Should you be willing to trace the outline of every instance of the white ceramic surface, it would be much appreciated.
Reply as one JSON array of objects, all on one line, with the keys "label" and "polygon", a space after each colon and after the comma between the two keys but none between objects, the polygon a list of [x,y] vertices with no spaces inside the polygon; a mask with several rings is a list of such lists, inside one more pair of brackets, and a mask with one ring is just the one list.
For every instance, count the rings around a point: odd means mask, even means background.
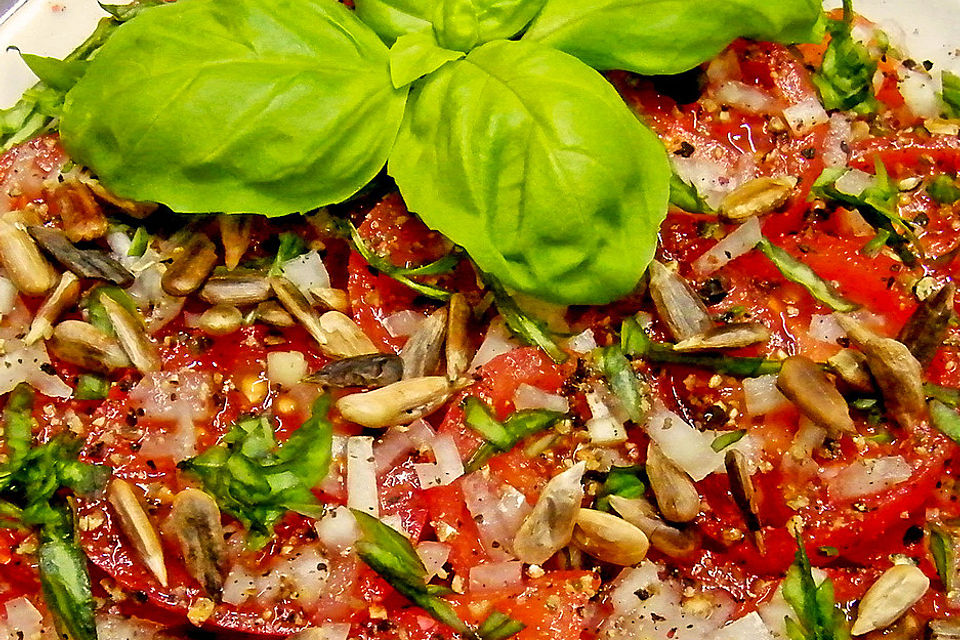
[{"label": "white ceramic surface", "polygon": [[[16,9],[0,20],[0,108],[10,106],[35,79],[14,51],[6,50],[12,45],[26,52],[62,57],[78,45],[93,29],[96,23],[104,14],[95,0],[17,0]],[[911,56],[920,61],[929,59],[939,67],[960,71],[960,0],[854,0],[857,10],[880,24],[896,42],[902,40]],[[840,3],[827,1],[829,7]]]}]

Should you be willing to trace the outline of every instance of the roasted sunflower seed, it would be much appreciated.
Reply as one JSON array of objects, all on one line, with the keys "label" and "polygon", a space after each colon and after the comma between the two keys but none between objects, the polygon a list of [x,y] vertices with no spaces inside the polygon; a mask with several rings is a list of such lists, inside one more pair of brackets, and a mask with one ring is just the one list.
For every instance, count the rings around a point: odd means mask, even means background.
[{"label": "roasted sunflower seed", "polygon": [[161,279],[161,285],[164,291],[171,296],[180,297],[186,296],[200,288],[210,274],[217,262],[217,254],[215,244],[203,233],[192,233],[175,252],[173,262],[168,266]]},{"label": "roasted sunflower seed", "polygon": [[4,219],[0,219],[0,260],[7,275],[21,294],[34,297],[44,295],[54,287],[59,279],[57,273],[42,254],[31,236],[18,225]]},{"label": "roasted sunflower seed", "polygon": [[369,388],[382,387],[395,383],[401,379],[403,371],[403,363],[399,356],[391,354],[368,354],[333,361],[323,366],[320,370],[308,377],[307,381],[321,384],[330,387],[340,388],[349,387],[364,387]]},{"label": "roasted sunflower seed", "polygon": [[337,401],[336,406],[345,419],[367,427],[382,428],[395,425],[408,424],[431,413],[443,405],[455,390],[443,376],[433,376],[399,381],[376,390],[344,396]]},{"label": "roasted sunflower seed", "polygon": [[91,324],[77,320],[67,320],[56,325],[49,345],[52,352],[60,359],[86,369],[108,373],[114,370],[131,366],[130,361],[118,341]]},{"label": "roasted sunflower seed", "polygon": [[60,264],[80,277],[105,280],[125,288],[134,282],[134,276],[108,253],[98,249],[80,249],[72,243],[64,232],[49,227],[31,226],[29,232],[39,245]]},{"label": "roasted sunflower seed", "polygon": [[117,516],[121,529],[134,547],[147,567],[164,588],[168,584],[163,552],[158,534],[129,483],[121,479],[113,479],[108,487],[107,496]]},{"label": "roasted sunflower seed", "polygon": [[649,546],[648,538],[639,528],[614,515],[591,509],[580,508],[578,512],[572,542],[576,547],[602,561],[622,566],[632,566],[644,560]]},{"label": "roasted sunflower seed", "polygon": [[211,597],[219,599],[223,586],[223,569],[226,558],[226,551],[220,510],[215,500],[206,493],[197,489],[188,488],[178,493],[174,498],[170,518],[181,548],[188,571]]}]

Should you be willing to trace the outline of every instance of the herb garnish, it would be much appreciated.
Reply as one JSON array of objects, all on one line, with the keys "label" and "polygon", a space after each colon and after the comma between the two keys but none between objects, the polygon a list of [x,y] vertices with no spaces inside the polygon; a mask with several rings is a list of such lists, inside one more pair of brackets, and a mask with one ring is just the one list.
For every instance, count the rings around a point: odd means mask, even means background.
[{"label": "herb garnish", "polygon": [[936,428],[957,443],[960,444],[960,416],[954,408],[935,398],[928,402],[931,422]]},{"label": "herb garnish", "polygon": [[429,276],[445,274],[453,270],[459,262],[459,256],[454,253],[450,253],[430,263],[417,267],[398,267],[366,245],[355,226],[350,225],[350,232],[353,245],[357,251],[368,263],[372,267],[403,284],[420,294],[437,300],[447,300],[452,296],[451,292],[436,286],[423,283],[412,279],[413,276]]},{"label": "herb garnish", "polygon": [[738,442],[746,435],[746,429],[740,429],[738,430],[732,431],[720,434],[711,442],[711,448],[716,452],[720,452]]},{"label": "herb garnish", "polygon": [[533,409],[517,411],[511,414],[503,424],[495,419],[487,406],[475,396],[469,396],[463,401],[464,418],[466,425],[475,430],[486,440],[471,457],[465,466],[467,471],[471,472],[480,468],[495,454],[509,451],[524,438],[552,427],[563,415],[559,413],[545,410]]},{"label": "herb garnish", "polygon": [[558,363],[566,361],[567,355],[555,342],[542,322],[524,313],[514,299],[496,278],[487,274],[484,279],[493,294],[495,303],[508,328],[517,336],[530,345],[539,347]]},{"label": "herb garnish", "polygon": [[847,312],[855,310],[860,306],[839,295],[831,284],[822,278],[810,267],[793,256],[785,250],[773,244],[763,236],[757,246],[762,253],[769,258],[785,278],[804,287],[813,297],[827,305],[835,311]]},{"label": "herb garnish", "polygon": [[332,426],[327,417],[331,402],[330,395],[323,394],[313,404],[311,417],[281,445],[277,445],[271,420],[266,417],[248,417],[240,419],[223,438],[221,442],[194,458],[181,462],[178,466],[201,480],[205,489],[216,499],[222,510],[237,518],[248,530],[248,546],[254,549],[262,548],[272,536],[274,525],[290,510],[316,519],[322,515],[322,508],[312,491],[326,476],[331,460]]},{"label": "herb garnish", "polygon": [[287,262],[294,259],[307,252],[308,248],[306,243],[299,233],[288,232],[280,233],[278,249],[272,264],[269,270],[269,276],[276,276],[282,275],[283,271],[283,265]]},{"label": "herb garnish", "polygon": [[650,404],[644,385],[619,346],[615,345],[596,349],[593,353],[593,358],[606,380],[609,387],[614,393],[627,413],[629,419],[636,423],[640,423]]},{"label": "herb garnish", "polygon": [[946,115],[952,118],[956,118],[960,117],[960,76],[952,72],[946,70],[942,72],[942,91],[941,96],[945,106]]},{"label": "herb garnish", "polygon": [[821,67],[813,74],[812,79],[819,90],[825,109],[855,110],[869,112],[875,107],[876,101],[872,94],[872,80],[878,64],[870,55],[865,46],[854,40],[851,33],[854,16],[851,0],[843,0],[843,16],[841,20],[831,20],[827,29],[831,38],[824,55]]},{"label": "herb garnish", "polygon": [[952,204],[960,200],[960,188],[957,187],[955,178],[945,174],[940,174],[933,179],[928,185],[926,189],[928,194],[939,204]]},{"label": "herb garnish", "polygon": [[642,478],[645,472],[645,466],[634,466],[630,467],[612,467],[597,492],[594,504],[594,508],[601,511],[610,511],[610,496],[617,496],[630,499],[643,496],[646,488]]},{"label": "herb garnish", "polygon": [[849,640],[850,635],[845,625],[845,619],[841,610],[835,605],[833,584],[829,579],[825,579],[818,585],[812,574],[812,568],[802,540],[798,534],[797,538],[798,546],[794,562],[790,567],[782,584],[782,590],[784,598],[796,614],[796,618],[785,617],[787,633],[791,640]]}]

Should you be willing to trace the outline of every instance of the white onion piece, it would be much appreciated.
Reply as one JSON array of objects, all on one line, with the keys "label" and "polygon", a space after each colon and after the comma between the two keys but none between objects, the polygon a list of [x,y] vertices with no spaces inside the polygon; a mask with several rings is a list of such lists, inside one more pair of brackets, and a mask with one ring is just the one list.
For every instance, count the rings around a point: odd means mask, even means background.
[{"label": "white onion piece", "polygon": [[325,623],[316,629],[320,634],[315,637],[310,635],[310,640],[348,640],[351,629],[351,623]]},{"label": "white onion piece", "polygon": [[772,113],[776,107],[776,101],[767,93],[757,88],[736,80],[729,80],[720,85],[714,93],[714,97],[719,103],[735,107],[746,112],[756,114],[765,114]]},{"label": "white onion piece", "polygon": [[509,552],[518,529],[532,508],[526,500],[523,494],[508,484],[494,485],[490,479],[483,478],[481,474],[475,473],[467,476],[462,482],[466,506],[477,523],[483,547],[492,558],[497,561],[513,559]]},{"label": "white onion piece", "polygon": [[450,545],[441,542],[429,541],[425,541],[418,544],[416,548],[417,553],[427,570],[428,576],[432,577],[439,574],[450,555],[451,549]]},{"label": "white onion piece", "polygon": [[742,383],[744,392],[746,409],[751,416],[761,416],[789,406],[790,402],[776,387],[776,375],[771,374],[752,378],[745,378]]},{"label": "white onion piece", "polygon": [[464,475],[464,466],[459,451],[453,438],[449,435],[440,435],[435,440],[433,444],[433,449],[437,467],[444,481],[444,485],[450,484],[455,480]]},{"label": "white onion piece", "polygon": [[848,153],[843,147],[850,142],[852,131],[850,117],[840,113],[835,113],[830,116],[829,128],[824,141],[823,161],[826,167],[844,166],[848,159]]},{"label": "white onion piece", "polygon": [[298,288],[308,300],[312,300],[314,296],[309,292],[313,289],[330,287],[330,280],[328,272],[318,252],[313,250],[285,262],[281,266],[284,276]]},{"label": "white onion piece", "polygon": [[473,372],[497,357],[522,346],[512,335],[500,318],[495,318],[491,323],[484,338],[471,363],[469,371]]},{"label": "white onion piece", "polygon": [[24,346],[21,340],[6,340],[3,345],[6,351],[0,358],[0,394],[4,394],[13,390],[18,384],[25,382],[38,391],[50,397],[65,398],[71,397],[74,390],[57,376],[44,371],[45,366],[51,362],[43,342],[37,342],[29,346]]},{"label": "white onion piece", "polygon": [[184,370],[180,372],[163,371],[146,375],[130,390],[129,401],[132,407],[142,409],[147,419],[175,422],[182,419],[199,420],[210,417],[212,413],[211,399],[213,391],[210,374],[193,370]]},{"label": "white onion piece", "polygon": [[373,438],[365,436],[352,436],[347,439],[346,454],[346,470],[347,506],[375,517],[379,516],[379,500],[375,460],[373,452]]},{"label": "white onion piece", "polygon": [[20,634],[17,636],[27,640],[39,637],[42,630],[43,616],[27,597],[23,596],[5,602],[6,614],[6,624]]},{"label": "white onion piece", "polygon": [[661,405],[659,405],[649,414],[646,425],[646,430],[651,439],[659,445],[663,453],[696,481],[702,480],[723,464],[724,453],[714,451],[711,447],[714,437],[710,434],[701,432]]},{"label": "white onion piece", "polygon": [[407,431],[392,427],[375,446],[374,451],[375,462],[378,476],[382,476],[393,468],[398,462],[406,457],[409,453],[416,448]]},{"label": "white onion piece", "polygon": [[226,576],[224,580],[224,584],[221,596],[222,601],[235,606],[241,604],[249,599],[255,586],[253,576],[246,571],[245,567],[240,564],[236,564],[231,569]]},{"label": "white onion piece", "polygon": [[307,365],[304,353],[297,351],[275,351],[267,354],[267,365],[266,369],[267,377],[271,382],[284,387],[290,388],[298,384],[307,375]]},{"label": "white onion piece", "polygon": [[568,339],[566,345],[568,349],[580,354],[585,354],[590,352],[598,346],[595,337],[593,330],[588,328]]},{"label": "white onion piece", "polygon": [[876,180],[875,176],[858,169],[849,169],[835,181],[834,186],[839,192],[850,196],[857,197],[861,195],[865,190],[871,187],[875,184]]},{"label": "white onion piece", "polygon": [[421,418],[407,425],[407,434],[416,447],[422,450],[431,449],[436,438],[437,434],[429,423],[425,420]]},{"label": "white onion piece", "polygon": [[275,570],[283,574],[286,581],[296,590],[294,599],[307,606],[313,605],[319,597],[324,588],[328,574],[328,566],[325,557],[318,551],[316,545],[300,547],[291,558],[286,559],[277,565]]},{"label": "white onion piece", "polygon": [[718,630],[713,638],[716,640],[774,640],[774,637],[758,613],[754,611],[727,625]]},{"label": "white onion piece", "polygon": [[725,167],[709,159],[694,157],[684,158],[680,156],[671,156],[671,162],[676,173],[683,181],[693,186],[699,195],[713,208],[718,207],[724,196],[738,185],[731,182]]},{"label": "white onion piece", "polygon": [[402,310],[389,315],[382,319],[382,324],[389,334],[393,337],[406,337],[414,334],[424,322],[426,318],[423,314],[412,310]]},{"label": "white onion piece", "polygon": [[[98,640],[153,640],[166,637],[161,635],[161,628],[154,623],[136,618],[130,618],[113,615],[98,615],[96,621],[97,636]],[[0,633],[0,638],[5,637]]]},{"label": "white onion piece", "polygon": [[751,217],[744,223],[695,260],[692,264],[693,272],[699,276],[705,276],[713,273],[734,259],[752,250],[761,241],[761,229],[759,219],[755,217]]},{"label": "white onion piece", "polygon": [[619,401],[605,386],[599,383],[593,383],[584,395],[592,416],[586,423],[586,427],[593,443],[602,446],[610,446],[626,442],[627,434],[624,424],[628,418],[626,413]]},{"label": "white onion piece", "polygon": [[8,278],[0,276],[0,315],[6,315],[12,312],[17,301],[18,291],[15,286]]},{"label": "white onion piece", "polygon": [[853,236],[860,237],[872,237],[876,232],[875,228],[867,222],[861,214],[854,208],[839,207],[836,212],[842,222],[850,231]]},{"label": "white onion piece", "polygon": [[913,469],[901,455],[868,459],[859,459],[834,473],[824,472],[828,493],[831,498],[842,500],[874,494],[911,479]]},{"label": "white onion piece", "polygon": [[359,528],[353,515],[346,507],[338,506],[325,514],[315,525],[316,530],[320,541],[328,552],[336,554],[342,554],[349,550],[359,538],[360,534]]},{"label": "white onion piece", "polygon": [[516,410],[535,409],[540,409],[562,413],[566,413],[569,409],[569,403],[566,398],[557,394],[546,392],[539,388],[522,382],[516,389],[513,400]]},{"label": "white onion piece", "polygon": [[804,135],[817,126],[829,121],[829,116],[817,98],[812,97],[801,102],[786,108],[783,111],[784,118],[792,132],[796,135]]},{"label": "white onion piece", "polygon": [[920,118],[937,118],[943,109],[939,95],[940,89],[939,82],[929,74],[913,70],[904,69],[902,78],[899,84],[899,89],[906,105],[914,115]]},{"label": "white onion piece", "polygon": [[518,561],[507,561],[503,562],[486,563],[472,567],[469,573],[469,591],[474,592],[490,591],[515,587],[522,585],[522,563]]},{"label": "white onion piece", "polygon": [[832,344],[837,344],[838,339],[845,337],[846,333],[838,323],[835,314],[816,314],[812,315],[808,332],[811,337],[821,342]]}]

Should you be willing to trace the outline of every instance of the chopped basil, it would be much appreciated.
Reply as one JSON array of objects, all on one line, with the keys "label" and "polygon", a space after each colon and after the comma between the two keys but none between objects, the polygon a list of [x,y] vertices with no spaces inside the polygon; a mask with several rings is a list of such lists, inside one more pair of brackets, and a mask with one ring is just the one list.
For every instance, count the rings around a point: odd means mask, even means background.
[{"label": "chopped basil", "polygon": [[596,495],[594,508],[601,511],[610,511],[609,497],[614,495],[626,498],[637,498],[643,496],[646,488],[642,478],[645,472],[643,466],[635,466],[631,467],[613,467],[607,475]]},{"label": "chopped basil", "polygon": [[399,267],[393,264],[387,259],[379,255],[365,244],[357,229],[350,224],[350,231],[353,244],[356,250],[372,267],[403,284],[420,294],[434,299],[443,300],[449,299],[452,293],[439,287],[422,283],[412,279],[412,276],[428,276],[449,273],[458,265],[459,258],[455,253],[451,253],[435,261],[419,267]]},{"label": "chopped basil", "polygon": [[960,117],[960,76],[952,72],[946,70],[942,72],[942,97],[945,107],[946,115],[951,118],[956,118]]},{"label": "chopped basil", "polygon": [[924,383],[923,388],[927,397],[935,399],[950,407],[956,408],[960,407],[960,390],[931,383]]},{"label": "chopped basil", "polygon": [[81,301],[80,306],[88,322],[107,334],[112,336],[116,333],[100,299],[101,295],[108,295],[116,301],[124,308],[133,313],[137,312],[136,304],[126,290],[114,285],[98,285],[88,291]]},{"label": "chopped basil", "polygon": [[644,386],[619,346],[597,348],[593,353],[594,360],[606,379],[607,383],[618,399],[632,421],[636,423],[641,422],[646,411],[649,407],[649,401],[646,396]]},{"label": "chopped basil", "polygon": [[74,391],[74,398],[80,400],[104,400],[108,395],[111,384],[109,380],[101,376],[94,374],[84,373],[79,376],[77,387]]},{"label": "chopped basil", "polygon": [[960,188],[957,187],[955,179],[948,175],[942,174],[935,177],[929,184],[926,189],[928,194],[937,202],[941,204],[952,204],[960,200]]},{"label": "chopped basil", "polygon": [[670,204],[683,210],[692,213],[712,213],[713,209],[709,205],[702,197],[697,190],[695,186],[685,181],[675,173],[671,176],[670,185]]},{"label": "chopped basil", "polygon": [[269,275],[274,276],[278,276],[282,274],[282,268],[285,263],[309,251],[306,243],[299,234],[291,232],[280,233],[279,240],[279,245],[272,265],[269,271]]},{"label": "chopped basil", "polygon": [[127,252],[127,256],[132,257],[142,257],[146,251],[150,241],[150,236],[145,227],[137,227]]},{"label": "chopped basil", "polygon": [[313,404],[311,417],[281,445],[277,445],[271,420],[266,417],[245,417],[236,422],[219,444],[208,449],[197,457],[181,462],[178,466],[198,478],[209,493],[215,497],[222,510],[234,516],[248,529],[248,546],[254,549],[262,548],[272,537],[275,524],[290,510],[314,518],[322,516],[322,508],[312,491],[326,476],[331,461],[332,426],[327,417],[331,402],[330,395],[323,394]]},{"label": "chopped basil", "polygon": [[483,640],[505,640],[515,635],[527,627],[525,624],[501,612],[495,610],[490,613],[486,619],[477,630],[477,635]]},{"label": "chopped basil", "polygon": [[711,442],[711,447],[715,452],[719,452],[740,441],[746,434],[746,429],[740,429],[719,435]]},{"label": "chopped basil", "polygon": [[843,19],[831,21],[827,28],[831,38],[824,55],[821,67],[813,74],[812,79],[820,93],[821,99],[826,109],[854,110],[869,113],[875,109],[876,101],[872,94],[872,81],[877,65],[865,46],[856,41],[851,34],[854,16],[851,0],[843,0]]},{"label": "chopped basil", "polygon": [[767,238],[763,237],[758,245],[759,250],[770,259],[785,278],[804,287],[815,298],[837,311],[848,312],[859,308],[859,306],[840,295],[831,284],[822,278],[811,268],[783,249],[772,244]]},{"label": "chopped basil", "polygon": [[355,546],[359,557],[374,571],[399,593],[424,610],[437,620],[472,639],[477,636],[457,615],[449,604],[437,595],[440,588],[428,586],[426,569],[410,542],[403,535],[374,517],[357,510],[352,510],[362,536]]},{"label": "chopped basil", "polygon": [[929,524],[928,527],[930,536],[929,541],[929,547],[938,574],[947,591],[953,591],[956,587],[957,572],[955,568],[956,558],[956,538],[948,529],[935,524]]},{"label": "chopped basil", "polygon": [[828,578],[818,585],[813,577],[811,565],[802,541],[798,535],[798,549],[794,562],[789,568],[782,584],[782,590],[784,598],[794,611],[796,617],[786,617],[787,636],[792,640],[845,640],[850,637],[845,625],[845,619],[841,610],[835,605],[833,584]]},{"label": "chopped basil", "polygon": [[543,323],[525,314],[496,278],[487,274],[484,278],[494,296],[494,300],[509,329],[528,344],[541,348],[556,362],[561,363],[567,359],[567,354],[562,351],[550,335]]},{"label": "chopped basil", "polygon": [[685,353],[674,351],[672,345],[651,341],[636,318],[629,318],[623,321],[621,332],[621,349],[624,354],[641,358],[653,363],[674,364],[703,368],[723,374],[746,377],[776,373],[780,370],[781,362],[758,357],[738,357],[707,353],[703,354]]},{"label": "chopped basil", "polygon": [[552,427],[563,415],[559,413],[545,410],[522,410],[514,413],[502,424],[494,418],[488,408],[477,397],[469,396],[463,401],[464,418],[466,425],[478,432],[486,441],[471,457],[466,466],[466,471],[471,472],[480,468],[495,454],[509,451],[524,438]]},{"label": "chopped basil", "polygon": [[928,404],[932,424],[939,430],[960,445],[960,416],[955,409],[937,399],[931,399]]}]

